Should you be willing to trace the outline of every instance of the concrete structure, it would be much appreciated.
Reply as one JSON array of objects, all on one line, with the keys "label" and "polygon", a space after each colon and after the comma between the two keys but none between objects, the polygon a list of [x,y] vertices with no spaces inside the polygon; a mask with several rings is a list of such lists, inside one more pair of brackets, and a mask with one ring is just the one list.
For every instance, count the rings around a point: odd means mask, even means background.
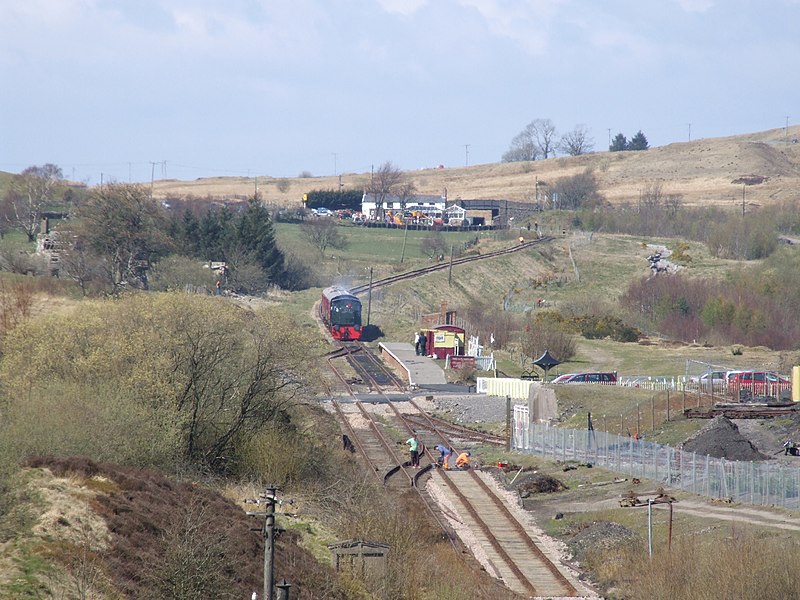
[{"label": "concrete structure", "polygon": [[379,348],[382,359],[389,364],[397,368],[401,373],[405,373],[408,383],[412,387],[431,385],[442,385],[447,383],[443,369],[431,358],[416,355],[414,346],[410,343],[380,343]]}]

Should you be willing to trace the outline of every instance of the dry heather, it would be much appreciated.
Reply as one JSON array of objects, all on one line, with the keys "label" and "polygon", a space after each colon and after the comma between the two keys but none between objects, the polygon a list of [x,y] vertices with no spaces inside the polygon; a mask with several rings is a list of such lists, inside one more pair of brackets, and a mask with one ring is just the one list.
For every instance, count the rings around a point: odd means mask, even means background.
[{"label": "dry heather", "polygon": [[[420,194],[446,194],[450,198],[532,201],[536,179],[545,186],[562,177],[576,174],[590,167],[597,175],[601,193],[613,204],[636,203],[641,190],[653,181],[662,180],[664,194],[681,194],[686,205],[739,206],[742,201],[743,179],[763,182],[747,186],[745,200],[750,205],[763,205],[797,198],[800,187],[800,144],[790,142],[800,136],[800,125],[789,129],[788,144],[785,129],[721,138],[711,138],[653,148],[645,152],[602,152],[576,157],[562,157],[528,163],[499,163],[460,168],[432,168],[409,172]],[[157,196],[244,197],[252,195],[257,181],[253,178],[237,177],[218,177],[191,181],[163,180],[155,183],[154,191]],[[268,203],[282,205],[300,205],[302,194],[314,190],[337,189],[340,178],[331,176],[280,179],[258,176],[258,191]],[[370,174],[346,173],[341,176],[345,189],[363,189]]]},{"label": "dry heather", "polygon": [[[38,518],[32,532],[35,552],[56,566],[40,584],[52,590],[78,585],[86,595],[80,597],[128,597],[145,598],[168,597],[165,586],[174,585],[183,578],[186,585],[201,581],[205,590],[221,588],[209,597],[247,597],[262,586],[263,541],[259,532],[250,530],[259,523],[245,515],[241,508],[214,491],[188,482],[175,482],[152,470],[113,466],[79,458],[37,458],[29,461],[28,466],[37,470]],[[276,582],[284,578],[293,582],[295,598],[345,598],[329,565],[319,563],[298,544],[298,535],[287,530],[276,539]],[[9,580],[9,572],[0,575],[0,580]]]}]

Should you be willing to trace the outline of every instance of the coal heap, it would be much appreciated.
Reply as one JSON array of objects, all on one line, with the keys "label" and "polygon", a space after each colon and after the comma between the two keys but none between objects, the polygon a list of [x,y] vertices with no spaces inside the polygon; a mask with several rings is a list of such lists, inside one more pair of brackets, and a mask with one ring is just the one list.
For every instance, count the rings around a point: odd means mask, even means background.
[{"label": "coal heap", "polygon": [[757,461],[769,459],[770,457],[762,453],[747,439],[740,433],[738,427],[728,418],[722,416],[713,418],[710,424],[684,443],[682,449],[687,452],[694,452],[698,454],[738,461]]}]

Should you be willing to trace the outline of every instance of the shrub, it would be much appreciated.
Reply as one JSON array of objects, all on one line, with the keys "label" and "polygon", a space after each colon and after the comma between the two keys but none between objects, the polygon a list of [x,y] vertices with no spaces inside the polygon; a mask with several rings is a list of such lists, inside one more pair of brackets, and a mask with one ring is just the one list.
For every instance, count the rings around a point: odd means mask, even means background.
[{"label": "shrub", "polygon": [[213,297],[179,294],[136,294],[111,302],[84,302],[74,311],[26,323],[9,334],[0,366],[7,391],[25,390],[25,397],[8,396],[12,424],[27,452],[45,453],[54,449],[105,457],[116,455],[129,462],[144,460],[170,462],[175,454],[192,464],[220,471],[230,468],[244,444],[269,423],[285,422],[292,397],[308,373],[305,353],[315,344],[276,306],[255,314]]},{"label": "shrub", "polygon": [[213,289],[217,276],[205,265],[198,260],[178,255],[172,255],[161,260],[152,267],[149,273],[149,288],[154,291],[176,291],[183,290],[188,286],[206,286],[209,290]]},{"label": "shrub", "polygon": [[598,339],[609,338],[615,341],[622,342],[635,342],[640,339],[641,333],[637,328],[626,325],[622,320],[616,317],[608,316],[584,316],[579,319],[580,328],[580,332],[582,336],[588,339]]},{"label": "shrub", "polygon": [[[521,350],[524,355],[534,360],[538,358],[547,350],[559,361],[564,362],[574,357],[576,353],[576,341],[574,336],[566,331],[560,324],[560,314],[557,318],[554,313],[549,312],[543,313],[538,313],[535,318],[527,323],[521,335]],[[548,317],[552,315],[554,319],[548,323]]]}]

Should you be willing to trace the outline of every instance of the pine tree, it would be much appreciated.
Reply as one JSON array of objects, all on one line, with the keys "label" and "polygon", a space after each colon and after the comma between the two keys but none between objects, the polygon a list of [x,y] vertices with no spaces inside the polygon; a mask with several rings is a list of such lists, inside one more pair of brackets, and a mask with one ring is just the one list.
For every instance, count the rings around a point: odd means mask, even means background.
[{"label": "pine tree", "polygon": [[640,129],[631,139],[627,146],[627,149],[636,151],[645,150],[649,149],[649,145],[645,136]]},{"label": "pine tree", "polygon": [[623,151],[628,149],[628,143],[626,137],[622,133],[618,133],[613,140],[611,145],[609,147],[609,151],[614,152],[619,151]]},{"label": "pine tree", "polygon": [[240,216],[235,225],[235,237],[239,245],[253,252],[256,261],[263,271],[270,282],[279,283],[284,271],[284,256],[276,244],[273,223],[268,211],[261,202],[254,198],[249,200],[247,208]]}]

